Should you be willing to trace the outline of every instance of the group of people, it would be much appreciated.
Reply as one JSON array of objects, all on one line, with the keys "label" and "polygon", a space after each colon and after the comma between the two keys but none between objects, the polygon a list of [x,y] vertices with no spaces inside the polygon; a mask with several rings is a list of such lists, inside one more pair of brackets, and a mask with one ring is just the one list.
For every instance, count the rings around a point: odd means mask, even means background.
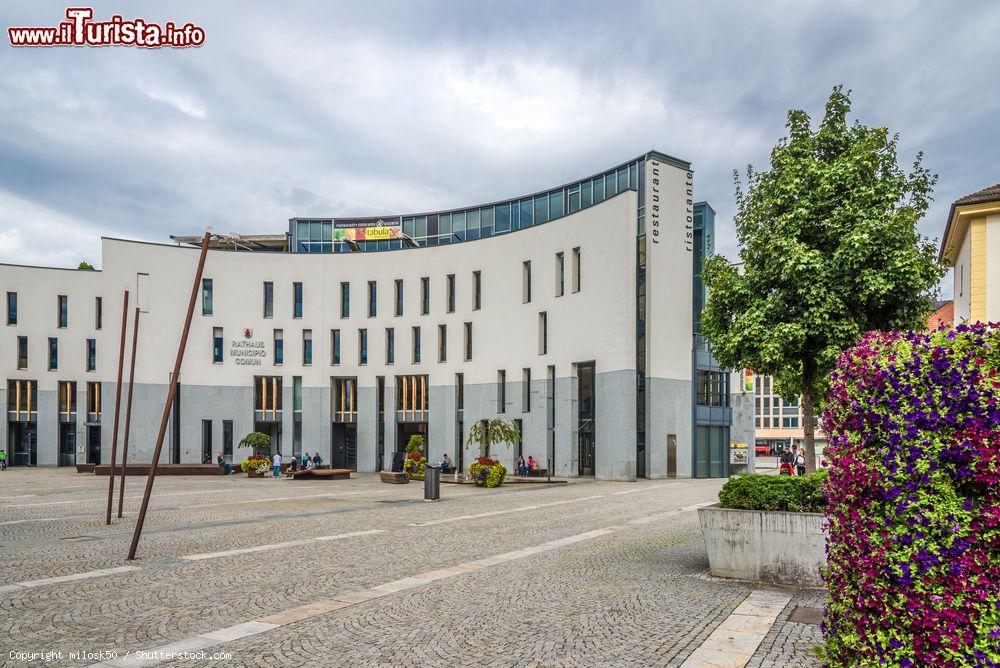
[{"label": "group of people", "polygon": [[791,447],[782,451],[779,460],[779,475],[805,475],[806,471],[806,464],[804,448],[800,447],[798,449]]},{"label": "group of people", "polygon": [[[318,452],[314,452],[312,458],[306,452],[300,457],[293,457],[286,472],[286,477],[292,477],[295,472],[302,470],[313,470],[321,467],[322,460]],[[277,454],[274,456],[275,466],[275,472],[274,477],[279,477],[281,470],[281,456]]]},{"label": "group of people", "polygon": [[[311,470],[322,467],[322,460],[318,452],[314,452],[312,458],[306,453],[299,457],[293,457],[288,468],[287,477],[291,477],[293,473],[299,470]],[[282,468],[282,456],[276,452],[271,458],[274,478],[280,477]],[[217,457],[216,462],[220,469],[222,469],[225,475],[230,475],[233,471],[232,464],[226,461],[221,452]],[[210,463],[207,457],[205,463]]]},{"label": "group of people", "polygon": [[519,457],[517,464],[517,472],[519,476],[526,477],[530,471],[536,470],[538,468],[537,463],[530,454],[526,461],[523,455]]}]

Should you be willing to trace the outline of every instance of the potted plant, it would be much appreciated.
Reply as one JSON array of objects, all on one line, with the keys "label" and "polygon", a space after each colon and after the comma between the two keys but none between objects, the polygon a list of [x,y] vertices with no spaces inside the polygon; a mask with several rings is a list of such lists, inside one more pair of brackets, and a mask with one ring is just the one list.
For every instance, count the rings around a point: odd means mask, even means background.
[{"label": "potted plant", "polygon": [[260,432],[252,432],[247,435],[239,442],[238,447],[243,448],[249,448],[253,450],[253,454],[263,456],[270,451],[271,441],[269,436]]},{"label": "potted plant", "polygon": [[508,447],[521,442],[521,436],[519,428],[513,420],[501,417],[490,420],[483,420],[475,423],[470,431],[466,446],[478,445],[484,454],[472,462],[468,469],[469,478],[478,486],[491,488],[501,486],[506,476],[506,468],[501,462],[491,456],[490,451],[493,443],[503,443]]},{"label": "potted plant", "polygon": [[406,457],[404,460],[403,469],[409,479],[423,480],[425,476],[426,462],[426,458],[423,453],[424,449],[424,440],[422,436],[415,434],[410,437],[405,447]]},{"label": "potted plant", "polygon": [[241,470],[246,473],[250,478],[261,477],[266,477],[272,470],[271,460],[267,456],[254,454],[241,463]]}]

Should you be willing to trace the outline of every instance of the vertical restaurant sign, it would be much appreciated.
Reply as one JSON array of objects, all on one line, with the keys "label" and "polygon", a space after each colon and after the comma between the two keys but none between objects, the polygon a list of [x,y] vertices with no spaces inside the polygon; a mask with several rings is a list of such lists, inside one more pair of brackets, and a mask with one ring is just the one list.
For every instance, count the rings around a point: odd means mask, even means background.
[{"label": "vertical restaurant sign", "polygon": [[358,242],[367,241],[390,240],[398,238],[401,233],[401,216],[393,217],[333,219],[333,241],[351,241]]}]

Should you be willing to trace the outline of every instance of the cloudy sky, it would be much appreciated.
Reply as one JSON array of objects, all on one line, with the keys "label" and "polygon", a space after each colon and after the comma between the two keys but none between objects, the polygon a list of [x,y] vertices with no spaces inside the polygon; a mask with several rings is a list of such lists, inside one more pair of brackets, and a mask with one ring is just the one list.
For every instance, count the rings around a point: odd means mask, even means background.
[{"label": "cloudy sky", "polygon": [[[133,2],[93,2],[97,19],[117,13],[157,22],[196,23],[206,30],[206,44],[198,49],[76,48],[16,49],[0,44],[0,261],[65,266],[85,259],[99,265],[101,234],[165,242],[169,234],[198,233],[210,224],[216,231],[281,232],[291,216],[367,215],[461,206],[512,196],[574,179],[655,148],[694,162],[698,198],[710,201],[719,213],[718,251],[734,256],[732,169],[765,165],[769,150],[784,133],[785,113],[795,106],[818,116],[834,83],[853,89],[854,112],[863,122],[900,131],[903,163],[923,149],[927,165],[940,176],[935,205],[922,225],[923,234],[939,238],[951,199],[1000,181],[1000,4],[993,2],[538,2],[295,2]],[[45,0],[6,0],[0,8],[1,25],[55,26],[68,5]]]}]

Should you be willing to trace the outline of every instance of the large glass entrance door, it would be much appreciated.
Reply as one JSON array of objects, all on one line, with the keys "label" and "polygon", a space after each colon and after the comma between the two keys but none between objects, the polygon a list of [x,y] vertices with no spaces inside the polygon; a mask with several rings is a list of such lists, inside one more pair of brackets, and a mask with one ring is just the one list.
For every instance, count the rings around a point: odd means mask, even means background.
[{"label": "large glass entrance door", "polygon": [[578,386],[578,438],[579,456],[578,475],[583,476],[590,476],[595,475],[595,458],[596,453],[595,430],[596,405],[595,400],[595,366],[593,362],[577,364]]},{"label": "large glass entrance door", "polygon": [[8,442],[11,452],[10,462],[12,466],[37,466],[37,430],[35,422],[10,422],[8,432]]},{"label": "large glass entrance door", "polygon": [[98,425],[88,425],[87,430],[87,463],[92,464],[100,464],[101,450],[101,427]]}]

